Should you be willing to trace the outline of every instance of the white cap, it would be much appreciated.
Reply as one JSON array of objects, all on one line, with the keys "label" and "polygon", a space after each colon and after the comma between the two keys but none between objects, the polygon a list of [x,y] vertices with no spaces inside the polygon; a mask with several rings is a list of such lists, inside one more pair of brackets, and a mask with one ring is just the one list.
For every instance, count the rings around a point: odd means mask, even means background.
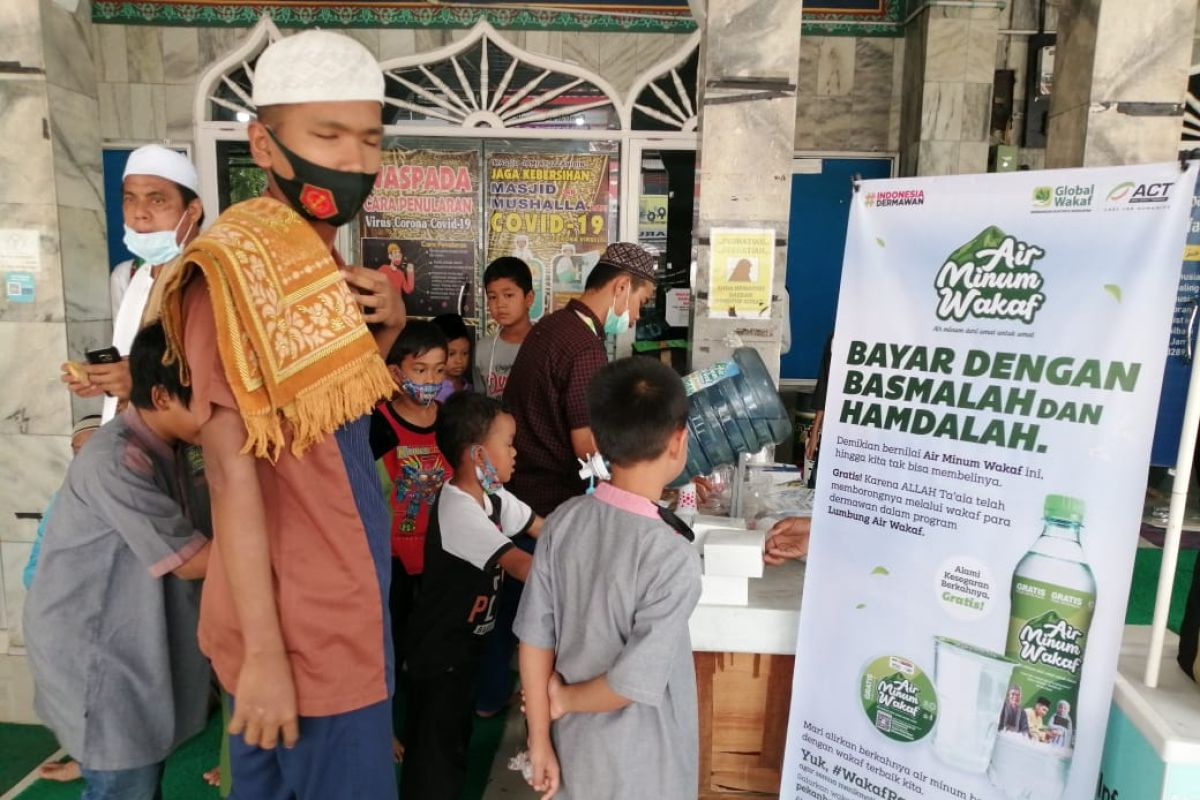
[{"label": "white cap", "polygon": [[276,41],[265,49],[254,68],[252,100],[256,107],[295,103],[368,100],[383,103],[385,96],[383,73],[374,57],[361,43],[345,35],[323,30],[308,30]]},{"label": "white cap", "polygon": [[188,189],[199,195],[199,184],[197,172],[191,161],[182,153],[160,145],[152,144],[140,147],[131,153],[126,163],[123,179],[133,175],[146,175],[164,178]]}]

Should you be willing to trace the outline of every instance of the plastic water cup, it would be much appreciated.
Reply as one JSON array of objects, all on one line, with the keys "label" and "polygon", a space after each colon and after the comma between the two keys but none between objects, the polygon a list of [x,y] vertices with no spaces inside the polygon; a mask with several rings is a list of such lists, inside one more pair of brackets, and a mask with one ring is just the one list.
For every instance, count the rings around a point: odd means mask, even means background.
[{"label": "plastic water cup", "polygon": [[938,716],[933,745],[936,756],[945,763],[967,772],[984,773],[991,761],[999,724],[1000,715],[1015,663],[1003,655],[949,638],[935,636],[935,679],[938,701]]}]

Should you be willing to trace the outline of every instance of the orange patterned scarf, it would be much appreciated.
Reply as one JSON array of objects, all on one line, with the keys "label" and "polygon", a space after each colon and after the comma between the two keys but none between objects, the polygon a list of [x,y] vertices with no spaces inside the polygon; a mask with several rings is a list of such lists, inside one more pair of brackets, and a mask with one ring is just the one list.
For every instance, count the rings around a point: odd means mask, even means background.
[{"label": "orange patterned scarf", "polygon": [[205,275],[213,307],[220,358],[249,435],[242,451],[276,460],[285,442],[284,420],[292,432],[292,451],[296,456],[347,422],[369,413],[378,401],[392,395],[396,389],[357,304],[326,245],[299,215],[278,200],[263,196],[233,206],[187,248],[163,285],[161,315],[168,339],[167,364],[178,358],[184,383],[191,380],[183,349],[183,290],[197,268]]}]

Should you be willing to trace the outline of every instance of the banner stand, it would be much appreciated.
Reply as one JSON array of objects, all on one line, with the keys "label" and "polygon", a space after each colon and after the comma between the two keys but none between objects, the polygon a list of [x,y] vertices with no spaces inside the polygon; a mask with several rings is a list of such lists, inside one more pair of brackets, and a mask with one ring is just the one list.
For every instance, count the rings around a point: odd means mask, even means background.
[{"label": "banner stand", "polygon": [[1146,686],[1153,689],[1158,687],[1166,631],[1181,538],[1182,528],[1200,417],[1200,370],[1194,368],[1193,362],[1171,495],[1161,568],[1158,584],[1151,631],[1151,638],[1144,680]]}]

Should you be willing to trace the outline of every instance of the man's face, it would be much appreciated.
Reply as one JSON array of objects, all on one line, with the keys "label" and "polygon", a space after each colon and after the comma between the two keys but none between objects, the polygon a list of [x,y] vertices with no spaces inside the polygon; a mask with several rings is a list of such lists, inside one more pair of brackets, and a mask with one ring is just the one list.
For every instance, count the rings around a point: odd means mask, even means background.
[{"label": "man's face", "polygon": [[1043,703],[1039,703],[1035,705],[1035,711],[1038,716],[1043,716],[1047,713],[1048,709],[1047,705]]},{"label": "man's face", "polygon": [[1015,689],[1011,689],[1008,694],[1008,700],[1010,704],[1017,705],[1020,703],[1021,695],[1020,691]]},{"label": "man's face", "polygon": [[267,133],[264,125],[269,125],[283,144],[303,158],[323,167],[339,171],[375,174],[381,167],[381,142],[383,131],[380,103],[372,101],[344,101],[293,104],[271,107],[260,121],[252,124],[249,133],[254,160],[259,166],[276,172],[285,178],[296,177],[292,166]]},{"label": "man's face", "polygon": [[614,312],[619,315],[628,307],[629,313],[630,327],[635,326],[640,316],[641,307],[654,296],[655,286],[649,282],[638,284],[636,288],[632,279],[625,274],[613,281],[614,301]]},{"label": "man's face", "polygon": [[188,233],[189,223],[180,224],[185,208],[183,196],[178,186],[171,181],[161,177],[145,175],[130,175],[123,180],[123,202],[122,207],[124,223],[138,233],[149,233],[168,230],[176,230],[179,241]]}]

